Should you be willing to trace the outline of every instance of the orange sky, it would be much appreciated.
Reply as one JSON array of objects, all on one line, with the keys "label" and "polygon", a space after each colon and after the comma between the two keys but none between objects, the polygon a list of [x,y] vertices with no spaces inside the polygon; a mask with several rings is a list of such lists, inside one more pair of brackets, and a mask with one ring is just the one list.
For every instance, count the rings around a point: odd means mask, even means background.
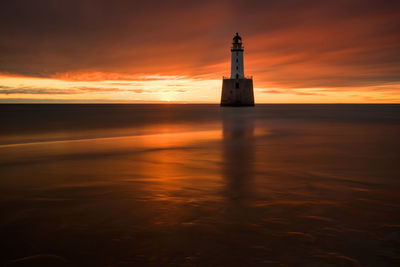
[{"label": "orange sky", "polygon": [[375,103],[400,102],[400,1],[293,1],[286,0],[276,1],[161,1],[151,0],[141,4],[130,1],[29,1],[6,2],[0,12],[0,102],[154,102],[219,103],[223,75],[228,75],[230,68],[230,44],[236,30],[242,35],[245,48],[245,74],[254,76],[256,103]]}]

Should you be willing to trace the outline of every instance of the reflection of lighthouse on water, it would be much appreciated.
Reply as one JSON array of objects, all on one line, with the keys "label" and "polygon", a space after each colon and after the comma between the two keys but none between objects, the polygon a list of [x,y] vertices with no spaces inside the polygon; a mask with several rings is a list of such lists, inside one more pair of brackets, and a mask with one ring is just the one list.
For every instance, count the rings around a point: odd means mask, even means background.
[{"label": "reflection of lighthouse on water", "polygon": [[245,113],[237,113],[244,110],[228,110],[234,113],[224,114],[223,125],[223,157],[224,165],[223,174],[227,187],[227,193],[233,198],[238,200],[247,198],[252,191],[250,187],[254,176],[254,165],[253,165],[255,157],[254,130],[254,122],[252,119],[244,117]]}]

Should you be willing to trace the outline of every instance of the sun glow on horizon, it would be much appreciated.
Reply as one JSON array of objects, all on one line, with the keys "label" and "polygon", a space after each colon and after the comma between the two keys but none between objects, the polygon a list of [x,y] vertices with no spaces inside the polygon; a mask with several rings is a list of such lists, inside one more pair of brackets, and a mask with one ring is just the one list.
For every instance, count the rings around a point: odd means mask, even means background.
[{"label": "sun glow on horizon", "polygon": [[171,102],[175,101],[204,102],[209,102],[210,95],[218,96],[219,81],[215,80],[202,80],[191,78],[184,76],[171,76],[149,75],[147,76],[139,76],[134,80],[111,80],[89,81],[64,80],[51,78],[36,78],[14,77],[0,76],[0,99],[5,100],[12,98],[15,101],[28,98],[34,101],[38,99],[49,98],[55,100],[74,100],[78,102],[82,100],[88,101],[93,100],[124,102]]},{"label": "sun glow on horizon", "polygon": [[[39,102],[43,103],[50,102],[107,102],[140,103],[219,103],[222,83],[221,79],[213,79],[174,75],[139,75],[128,80],[65,80],[58,78],[41,78],[6,76],[0,76],[0,101],[13,103],[20,102]],[[400,102],[400,84],[393,84],[376,86],[331,88],[285,88],[274,86],[257,86],[257,77],[255,77],[255,95],[256,103],[377,103]]]}]

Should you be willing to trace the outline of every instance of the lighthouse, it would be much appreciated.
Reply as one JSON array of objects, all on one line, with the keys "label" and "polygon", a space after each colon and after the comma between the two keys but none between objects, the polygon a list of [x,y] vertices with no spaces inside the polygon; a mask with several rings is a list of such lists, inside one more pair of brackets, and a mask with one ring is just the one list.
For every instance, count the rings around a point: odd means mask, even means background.
[{"label": "lighthouse", "polygon": [[244,70],[243,57],[243,53],[242,40],[238,33],[237,32],[235,37],[234,35],[231,51],[231,79],[235,79],[244,78]]},{"label": "lighthouse", "polygon": [[245,77],[244,72],[244,60],[243,55],[244,49],[242,43],[242,39],[237,32],[233,39],[231,50],[231,73],[230,77],[223,77],[222,91],[221,98],[221,106],[254,106],[253,80],[252,77]]}]

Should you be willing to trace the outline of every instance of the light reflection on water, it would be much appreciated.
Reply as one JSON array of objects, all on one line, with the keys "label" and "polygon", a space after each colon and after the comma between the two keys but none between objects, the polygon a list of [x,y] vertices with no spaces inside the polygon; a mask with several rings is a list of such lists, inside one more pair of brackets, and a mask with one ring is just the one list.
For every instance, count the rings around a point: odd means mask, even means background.
[{"label": "light reflection on water", "polygon": [[[339,115],[336,119],[322,120],[318,118],[337,111],[338,107],[306,110],[300,107],[274,108],[258,107],[254,109],[225,109],[195,106],[197,107],[156,107],[171,118],[147,120],[146,124],[99,128],[49,131],[5,135],[0,150],[1,187],[0,205],[3,216],[0,225],[2,257],[0,263],[15,264],[94,266],[168,265],[215,266],[287,265],[292,266],[394,266],[398,264],[400,223],[399,216],[399,169],[396,165],[400,155],[392,148],[399,147],[397,121],[375,122],[364,122],[358,119],[349,122]],[[304,113],[301,118],[287,118],[269,114],[279,114]],[[187,118],[179,118],[183,112]],[[207,113],[204,118],[198,114]]]}]

